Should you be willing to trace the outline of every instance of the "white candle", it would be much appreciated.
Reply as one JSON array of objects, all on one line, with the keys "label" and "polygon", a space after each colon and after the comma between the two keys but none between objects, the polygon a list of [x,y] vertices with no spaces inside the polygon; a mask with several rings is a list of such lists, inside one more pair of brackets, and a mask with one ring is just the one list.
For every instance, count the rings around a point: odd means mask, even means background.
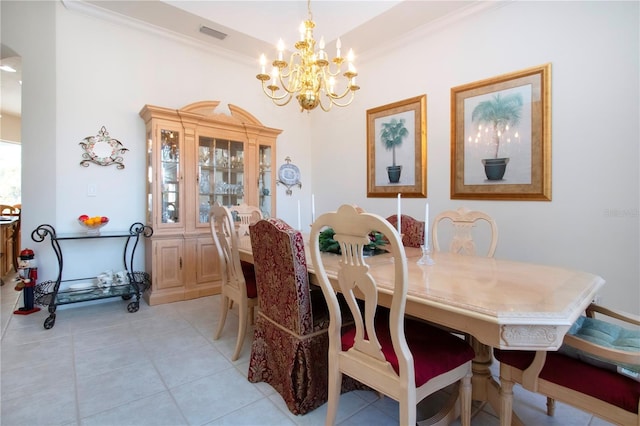
[{"label": "white candle", "polygon": [[398,193],[397,200],[397,230],[400,235],[401,233],[401,195],[402,194]]},{"label": "white candle", "polygon": [[314,194],[312,194],[311,201],[311,209],[312,219],[312,223],[315,222],[315,198]]},{"label": "white candle", "polygon": [[427,247],[429,246],[429,203],[427,202],[425,206],[425,218],[424,239],[424,246]]},{"label": "white candle", "polygon": [[297,205],[297,214],[298,230],[302,230],[301,223],[301,211],[300,200],[298,200]]},{"label": "white candle", "polygon": [[261,74],[265,74],[266,58],[267,57],[263,54],[261,54],[260,59],[261,70]]}]

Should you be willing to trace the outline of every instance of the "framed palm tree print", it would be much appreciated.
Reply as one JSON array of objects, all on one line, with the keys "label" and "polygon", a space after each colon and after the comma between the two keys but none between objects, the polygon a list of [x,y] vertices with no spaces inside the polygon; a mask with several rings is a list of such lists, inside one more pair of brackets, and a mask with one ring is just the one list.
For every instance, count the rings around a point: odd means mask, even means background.
[{"label": "framed palm tree print", "polygon": [[537,200],[551,201],[551,110],[550,63],[508,74],[451,88],[451,199]]},{"label": "framed palm tree print", "polygon": [[399,193],[406,197],[423,198],[427,197],[426,182],[426,94],[367,110],[367,197],[395,197]]}]

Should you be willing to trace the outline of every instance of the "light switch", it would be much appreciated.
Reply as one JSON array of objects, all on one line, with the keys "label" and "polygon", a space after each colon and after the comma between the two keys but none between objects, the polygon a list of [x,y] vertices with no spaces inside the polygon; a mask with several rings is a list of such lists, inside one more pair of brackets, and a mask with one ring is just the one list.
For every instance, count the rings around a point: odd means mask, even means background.
[{"label": "light switch", "polygon": [[95,197],[97,194],[97,185],[95,184],[88,184],[87,189],[87,196],[91,197]]}]

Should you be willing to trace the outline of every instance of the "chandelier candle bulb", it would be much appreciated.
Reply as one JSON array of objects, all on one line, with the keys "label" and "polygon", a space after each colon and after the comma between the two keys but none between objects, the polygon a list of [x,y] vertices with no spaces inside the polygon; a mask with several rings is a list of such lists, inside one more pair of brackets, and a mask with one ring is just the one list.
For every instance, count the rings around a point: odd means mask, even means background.
[{"label": "chandelier candle bulb", "polygon": [[340,54],[341,44],[340,38],[338,38],[336,42],[336,51],[337,49],[336,57],[339,58],[340,58]]},{"label": "chandelier candle bulb", "polygon": [[315,222],[315,198],[314,194],[312,194],[311,199],[311,207],[312,223]]},{"label": "chandelier candle bulb", "polygon": [[265,73],[266,60],[266,56],[263,54],[261,54],[260,59],[261,70],[261,74],[265,74],[266,72]]},{"label": "chandelier candle bulb", "polygon": [[321,37],[319,44],[319,50],[320,48],[319,55],[319,59],[324,60],[328,59],[327,58],[325,50],[324,52],[325,46],[325,44],[324,37]]},{"label": "chandelier candle bulb", "polygon": [[278,56],[278,61],[282,61],[283,59],[284,43],[282,39],[279,39],[278,46],[277,44]]}]

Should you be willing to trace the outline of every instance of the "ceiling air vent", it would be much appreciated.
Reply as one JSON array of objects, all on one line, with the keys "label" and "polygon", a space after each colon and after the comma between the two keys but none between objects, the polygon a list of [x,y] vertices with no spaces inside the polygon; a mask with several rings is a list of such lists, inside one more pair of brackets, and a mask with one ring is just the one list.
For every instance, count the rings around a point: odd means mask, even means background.
[{"label": "ceiling air vent", "polygon": [[202,25],[199,31],[202,33],[218,39],[220,40],[224,40],[227,36],[227,34],[221,32],[213,29],[206,26]]}]

